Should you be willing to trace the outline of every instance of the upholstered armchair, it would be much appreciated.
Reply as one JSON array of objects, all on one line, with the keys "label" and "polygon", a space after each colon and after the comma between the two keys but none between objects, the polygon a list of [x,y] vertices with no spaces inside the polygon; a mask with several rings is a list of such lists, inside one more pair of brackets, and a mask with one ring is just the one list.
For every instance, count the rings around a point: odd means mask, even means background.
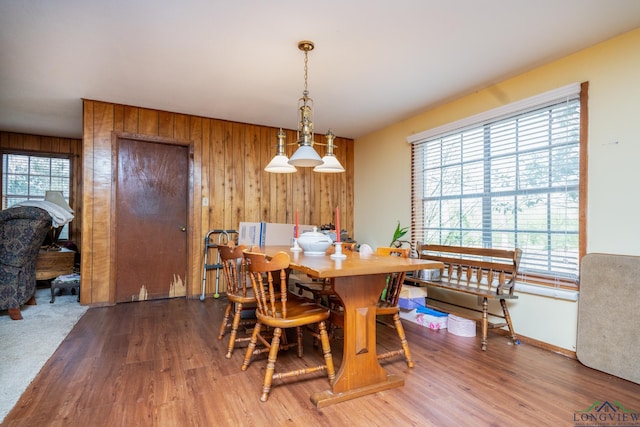
[{"label": "upholstered armchair", "polygon": [[7,310],[12,320],[22,320],[20,308],[23,304],[33,302],[36,286],[35,272],[36,260],[40,247],[52,224],[51,217],[47,211],[36,207],[24,206],[10,208],[0,211],[0,310]]}]

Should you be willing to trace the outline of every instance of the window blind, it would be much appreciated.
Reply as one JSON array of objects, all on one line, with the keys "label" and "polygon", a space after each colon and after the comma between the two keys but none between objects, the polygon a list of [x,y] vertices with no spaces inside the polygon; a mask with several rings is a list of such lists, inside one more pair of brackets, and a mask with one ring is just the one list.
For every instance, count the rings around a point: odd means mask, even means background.
[{"label": "window blind", "polygon": [[507,249],[519,248],[523,250],[520,272],[522,281],[544,285],[577,287],[579,265],[580,159],[581,140],[580,85],[572,85],[561,89],[429,131],[409,138],[412,145],[412,241],[429,243]]},{"label": "window blind", "polygon": [[[54,190],[61,191],[68,202],[70,191],[71,162],[69,158],[15,153],[2,153],[2,209],[10,207],[17,203],[28,200],[43,200],[47,190]],[[59,238],[68,239],[68,225],[64,225]]]}]

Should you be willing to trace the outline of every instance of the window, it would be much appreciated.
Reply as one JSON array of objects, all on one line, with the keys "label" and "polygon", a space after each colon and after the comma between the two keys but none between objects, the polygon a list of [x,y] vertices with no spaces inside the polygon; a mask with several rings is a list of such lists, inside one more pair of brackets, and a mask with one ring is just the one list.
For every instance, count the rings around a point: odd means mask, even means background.
[{"label": "window", "polygon": [[524,251],[520,266],[521,280],[529,283],[577,288],[580,254],[581,181],[587,178],[581,176],[581,106],[580,85],[571,86],[417,135],[412,138],[412,184],[413,240],[435,244],[512,249],[516,246]]},{"label": "window", "polygon": [[[27,154],[9,153],[2,153],[2,210],[24,200],[43,200],[47,190],[58,190],[62,192],[66,200],[69,201],[70,187],[70,176],[71,166],[69,158],[59,157],[51,157]],[[63,240],[68,239],[68,224],[63,227],[59,238]]]}]

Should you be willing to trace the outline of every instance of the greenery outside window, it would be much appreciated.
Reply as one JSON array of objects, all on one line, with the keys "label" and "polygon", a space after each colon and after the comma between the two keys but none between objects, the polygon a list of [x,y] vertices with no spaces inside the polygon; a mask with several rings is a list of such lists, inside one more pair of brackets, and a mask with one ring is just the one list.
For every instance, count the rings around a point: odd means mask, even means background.
[{"label": "greenery outside window", "polygon": [[585,206],[581,196],[586,177],[581,166],[584,148],[581,122],[584,118],[580,84],[577,84],[413,136],[409,140],[412,144],[412,241],[425,243],[506,249],[520,248],[524,251],[520,268],[521,282],[577,289],[583,225],[580,221]]},{"label": "greenery outside window", "polygon": [[[69,202],[71,176],[71,162],[69,158],[19,153],[2,153],[2,210],[26,200],[43,200],[46,191],[51,190],[62,191],[65,198]],[[63,227],[60,237],[61,241],[69,238],[68,224]]]}]

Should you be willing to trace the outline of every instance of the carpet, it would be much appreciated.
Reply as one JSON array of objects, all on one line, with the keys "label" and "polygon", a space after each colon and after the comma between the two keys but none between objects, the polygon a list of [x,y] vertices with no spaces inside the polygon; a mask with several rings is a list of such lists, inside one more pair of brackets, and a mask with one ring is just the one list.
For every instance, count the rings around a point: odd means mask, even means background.
[{"label": "carpet", "polygon": [[49,287],[36,290],[36,305],[22,307],[23,320],[17,321],[11,320],[6,310],[0,312],[0,423],[1,423],[37,374],[89,307],[78,304],[77,295],[73,295],[67,290],[61,295],[56,296],[54,304],[50,304],[51,295]]},{"label": "carpet", "polygon": [[638,307],[640,286],[638,278],[640,274],[640,256],[592,253],[583,257],[581,266],[576,355],[579,361],[587,366],[616,376],[640,384],[640,327],[640,311]]}]

